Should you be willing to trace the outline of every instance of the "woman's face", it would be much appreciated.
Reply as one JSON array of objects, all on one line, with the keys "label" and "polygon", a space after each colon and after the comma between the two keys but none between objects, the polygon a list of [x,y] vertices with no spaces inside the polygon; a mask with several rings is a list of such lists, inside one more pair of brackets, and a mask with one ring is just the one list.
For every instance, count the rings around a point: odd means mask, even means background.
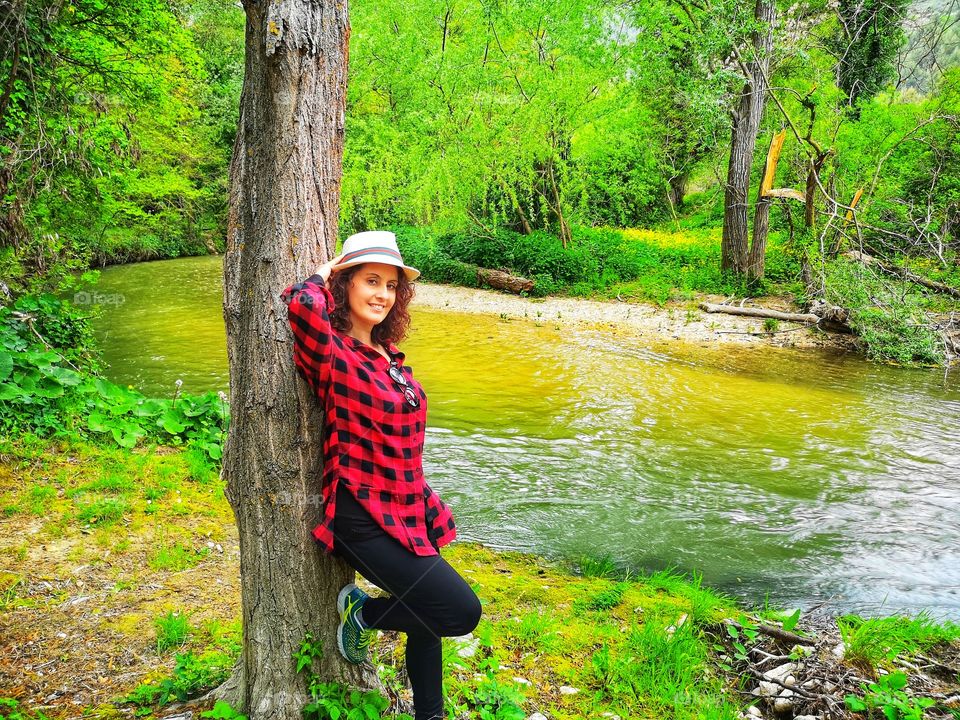
[{"label": "woman's face", "polygon": [[355,327],[359,325],[370,330],[384,320],[395,303],[399,269],[395,266],[378,263],[366,263],[351,278],[348,288],[348,300],[351,322]]}]

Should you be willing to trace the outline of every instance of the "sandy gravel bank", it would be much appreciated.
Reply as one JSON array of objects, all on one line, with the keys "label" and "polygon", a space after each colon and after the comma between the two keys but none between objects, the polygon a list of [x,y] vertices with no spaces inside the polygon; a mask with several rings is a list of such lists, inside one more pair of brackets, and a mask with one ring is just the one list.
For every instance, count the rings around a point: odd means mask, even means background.
[{"label": "sandy gravel bank", "polygon": [[[632,330],[639,336],[655,342],[673,339],[702,344],[734,343],[782,347],[855,349],[855,341],[851,336],[825,333],[803,327],[799,324],[780,322],[776,333],[764,333],[763,321],[759,319],[703,312],[696,306],[702,301],[721,303],[726,299],[718,296],[703,296],[694,301],[670,304],[662,308],[652,305],[613,301],[597,301],[573,298],[553,297],[541,299],[520,297],[496,291],[455,286],[418,283],[413,305],[460,312],[497,315],[506,314],[511,318],[564,324],[615,325],[621,330]],[[798,311],[785,300],[773,297],[749,301],[749,305],[787,311]]]}]

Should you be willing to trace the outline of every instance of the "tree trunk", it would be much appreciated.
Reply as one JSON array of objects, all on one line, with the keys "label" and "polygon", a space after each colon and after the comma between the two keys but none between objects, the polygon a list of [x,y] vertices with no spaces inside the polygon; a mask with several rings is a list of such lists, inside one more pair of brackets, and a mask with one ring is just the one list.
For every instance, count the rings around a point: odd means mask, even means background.
[{"label": "tree trunk", "polygon": [[689,173],[685,171],[684,172],[671,176],[668,181],[669,189],[669,200],[675,211],[682,210],[684,206],[686,188],[689,178]]},{"label": "tree trunk", "polygon": [[765,255],[766,243],[769,230],[769,220],[770,206],[774,197],[770,193],[774,184],[776,168],[786,135],[786,131],[782,131],[773,137],[766,158],[763,176],[758,193],[753,228],[753,236],[749,253],[747,272],[749,278],[758,280],[763,278],[765,270]]},{"label": "tree trunk", "polygon": [[759,25],[752,38],[753,58],[743,67],[746,77],[738,104],[732,114],[732,126],[730,154],[725,192],[722,244],[722,270],[742,275],[746,273],[748,262],[748,199],[751,169],[756,139],[763,111],[766,91],[763,78],[768,74],[772,47],[772,36],[775,17],[775,6],[773,0],[756,0],[755,18]]},{"label": "tree trunk", "polygon": [[344,563],[324,556],[309,532],[319,520],[322,415],[318,402],[295,371],[287,313],[279,293],[288,285],[313,273],[334,252],[341,181],[349,26],[347,4],[276,0],[268,4],[246,0],[246,62],[239,128],[232,159],[227,242],[224,260],[224,311],[229,359],[231,420],[221,472],[239,531],[243,634],[242,654],[229,680],[212,693],[252,719],[300,718],[308,693],[291,657],[309,631],[322,645],[323,654],[312,669],[323,677],[364,684],[359,670],[342,662],[336,648],[336,593],[354,574]]}]

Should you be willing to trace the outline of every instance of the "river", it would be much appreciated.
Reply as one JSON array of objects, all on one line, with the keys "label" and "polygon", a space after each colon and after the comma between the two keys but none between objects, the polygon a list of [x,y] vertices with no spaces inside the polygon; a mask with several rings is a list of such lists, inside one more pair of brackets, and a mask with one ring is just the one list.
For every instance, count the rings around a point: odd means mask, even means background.
[{"label": "river", "polygon": [[[640,569],[674,568],[702,574],[705,583],[749,601],[882,615],[929,610],[935,618],[960,618],[960,380],[939,370],[905,370],[870,364],[859,358],[809,350],[695,346],[677,342],[654,346],[612,331],[413,308],[413,332],[402,348],[431,399],[424,465],[428,481],[454,510],[461,539],[551,556],[608,555],[625,566]],[[94,325],[112,379],[156,396],[172,396],[175,379],[182,379],[185,393],[227,389],[228,375],[221,302],[221,258],[201,257],[105,268],[97,287],[104,312]]]}]

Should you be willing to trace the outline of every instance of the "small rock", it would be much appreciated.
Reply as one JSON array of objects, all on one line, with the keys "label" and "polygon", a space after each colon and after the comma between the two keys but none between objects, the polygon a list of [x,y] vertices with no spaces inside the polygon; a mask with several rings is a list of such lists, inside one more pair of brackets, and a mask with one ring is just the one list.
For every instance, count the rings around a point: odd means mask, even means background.
[{"label": "small rock", "polygon": [[521,677],[515,676],[511,679],[516,683],[529,686],[532,685],[531,681]]},{"label": "small rock", "polygon": [[786,714],[793,710],[793,702],[791,698],[778,697],[774,702],[773,708],[775,713],[780,714]]},{"label": "small rock", "polygon": [[568,686],[560,686],[559,690],[561,694],[566,695],[572,695],[578,693],[579,689],[574,687]]},{"label": "small rock", "polygon": [[610,712],[604,712],[601,716],[603,717],[610,718],[610,720],[621,720],[620,716]]},{"label": "small rock", "polygon": [[758,688],[753,693],[765,697],[773,697],[777,695],[780,689],[778,685],[769,682],[761,681]]},{"label": "small rock", "polygon": [[797,667],[795,663],[785,663],[785,664],[772,669],[763,673],[764,677],[770,680],[775,680],[783,682],[786,677],[794,672]]},{"label": "small rock", "polygon": [[811,715],[802,715],[798,716],[795,716],[794,720],[819,720],[817,716]]},{"label": "small rock", "polygon": [[812,679],[803,683],[802,686],[805,689],[809,690],[816,689],[819,685],[819,681],[816,679]]},{"label": "small rock", "polygon": [[783,681],[786,686],[791,687],[796,685],[796,679],[794,675],[788,675]]},{"label": "small rock", "polygon": [[475,638],[471,632],[466,635],[452,638],[455,642],[461,645],[457,651],[458,656],[464,658],[469,657],[473,657],[479,647],[480,642],[479,638]]},{"label": "small rock", "polygon": [[751,717],[762,718],[762,713],[760,709],[754,705],[750,705],[746,710],[746,714]]},{"label": "small rock", "polygon": [[546,716],[539,712],[535,712],[526,719],[529,720],[548,720]]},{"label": "small rock", "polygon": [[833,648],[832,653],[833,657],[839,660],[844,657],[846,648],[845,644],[842,640],[837,646]]}]

